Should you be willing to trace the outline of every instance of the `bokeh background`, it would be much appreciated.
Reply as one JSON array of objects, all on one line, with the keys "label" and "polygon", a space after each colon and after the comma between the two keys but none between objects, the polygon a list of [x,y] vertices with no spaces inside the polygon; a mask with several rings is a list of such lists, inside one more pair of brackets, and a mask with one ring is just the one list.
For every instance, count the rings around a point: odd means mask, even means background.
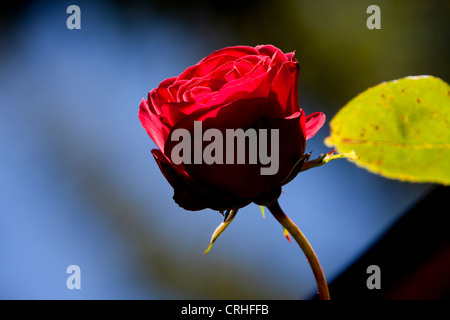
[{"label": "bokeh background", "polygon": [[[281,226],[266,212],[265,220],[254,203],[243,209],[207,255],[202,256],[213,231],[223,217],[212,210],[186,212],[172,201],[173,190],[160,172],[150,153],[155,146],[139,123],[137,112],[142,97],[166,78],[175,76],[213,51],[226,46],[272,44],[287,52],[295,50],[301,66],[300,85],[300,104],[307,114],[317,111],[326,112],[328,120],[356,94],[377,83],[410,75],[431,74],[449,82],[449,30],[450,6],[448,1],[285,0],[270,1],[15,1],[0,6],[0,299],[309,299],[315,296],[316,285],[308,264],[297,246],[286,241]],[[393,181],[368,173],[343,159],[301,174],[284,189],[280,202],[285,211],[300,227],[314,247],[329,282],[333,282],[380,239],[409,210],[434,186]],[[329,132],[328,124],[306,145],[315,157],[330,150],[322,143]],[[375,3],[381,7],[381,30],[366,29],[367,7]],[[66,268],[73,263],[81,267],[81,290],[68,290]],[[81,30],[68,30],[66,9],[73,3],[81,8]],[[355,275],[364,284],[368,274]]]}]

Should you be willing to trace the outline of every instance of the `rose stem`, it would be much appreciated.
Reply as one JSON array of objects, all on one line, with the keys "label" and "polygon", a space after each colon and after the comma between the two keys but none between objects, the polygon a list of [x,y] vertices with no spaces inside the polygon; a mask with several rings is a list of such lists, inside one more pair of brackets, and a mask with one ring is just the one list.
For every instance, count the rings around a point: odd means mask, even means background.
[{"label": "rose stem", "polygon": [[304,235],[291,219],[285,215],[277,200],[267,205],[268,208],[273,215],[283,227],[287,229],[288,231],[294,238],[304,253],[311,267],[316,280],[319,292],[319,296],[321,300],[330,300],[330,297],[326,280],[319,262],[317,257],[313,249],[308,241]]}]

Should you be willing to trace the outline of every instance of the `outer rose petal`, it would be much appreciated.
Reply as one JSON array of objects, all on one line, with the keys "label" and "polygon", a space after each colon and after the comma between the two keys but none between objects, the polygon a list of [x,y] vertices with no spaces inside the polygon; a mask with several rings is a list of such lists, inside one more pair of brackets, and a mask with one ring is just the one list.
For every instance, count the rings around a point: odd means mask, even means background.
[{"label": "outer rose petal", "polygon": [[166,125],[163,124],[161,120],[161,116],[153,113],[150,108],[148,101],[142,99],[139,110],[139,118],[142,125],[148,134],[152,139],[160,150],[164,152],[164,148],[165,142],[169,135],[169,130]]},{"label": "outer rose petal", "polygon": [[193,180],[185,173],[180,171],[170,163],[170,161],[159,151],[161,150],[153,149],[152,153],[161,171],[167,180],[174,189],[174,194],[173,198],[178,205],[185,209],[194,211],[209,208],[216,210],[226,210],[230,208],[240,208],[247,205],[252,201],[229,195],[222,191],[216,190],[205,184],[200,185]]},{"label": "outer rose petal", "polygon": [[306,139],[308,139],[312,138],[323,125],[324,124],[326,119],[325,115],[321,112],[317,112],[310,114],[306,119],[306,124],[305,128],[306,132]]},{"label": "outer rose petal", "polygon": [[275,47],[272,45],[260,45],[255,48],[258,50],[260,54],[265,55],[271,58],[273,62],[271,63],[280,65],[284,62],[289,60],[288,59],[284,53],[279,49]]},{"label": "outer rose petal", "polygon": [[246,46],[236,46],[232,47],[228,47],[220,49],[214,52],[208,56],[202,59],[199,63],[202,63],[217,56],[223,55],[232,56],[236,58],[240,58],[249,55],[254,55],[258,56],[259,54],[258,50],[252,47]]},{"label": "outer rose petal", "polygon": [[292,61],[296,60],[295,57],[295,51],[291,52],[285,54],[286,58],[290,61]]},{"label": "outer rose petal", "polygon": [[156,107],[162,103],[165,102],[170,102],[174,101],[174,98],[168,89],[176,80],[177,79],[176,77],[172,77],[165,80],[159,84],[158,88],[152,90],[149,94],[150,95],[151,93],[151,98],[155,100],[154,102],[158,101],[157,102],[154,107]]},{"label": "outer rose petal", "polygon": [[284,117],[292,114],[300,110],[298,99],[298,92],[299,64],[296,62],[288,61],[283,63],[273,82],[269,99],[270,104],[277,106],[270,109],[271,117],[278,118]]}]

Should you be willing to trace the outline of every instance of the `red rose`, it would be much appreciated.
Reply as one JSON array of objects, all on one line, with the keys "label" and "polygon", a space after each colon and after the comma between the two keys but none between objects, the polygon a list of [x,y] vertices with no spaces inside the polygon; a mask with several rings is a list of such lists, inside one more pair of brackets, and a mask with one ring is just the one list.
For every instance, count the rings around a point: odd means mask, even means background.
[{"label": "red rose", "polygon": [[[143,126],[158,148],[152,151],[161,171],[174,189],[174,200],[182,207],[189,210],[198,210],[209,208],[216,210],[238,209],[252,202],[262,203],[268,197],[278,197],[283,183],[297,162],[304,155],[306,139],[310,138],[318,131],[325,121],[324,113],[317,112],[306,117],[298,102],[298,89],[299,65],[294,56],[294,52],[285,54],[270,44],[254,47],[241,46],[224,48],[213,53],[185,71],[177,77],[166,79],[157,88],[150,91],[147,100],[143,99],[140,105],[139,118]],[[273,130],[278,129],[278,165],[276,173],[265,175],[261,174],[262,163],[228,164],[224,163],[200,164],[172,161],[172,152],[178,140],[171,136],[178,129],[193,133],[195,121],[201,121],[202,130],[216,129],[225,134],[227,129],[262,129]],[[208,144],[204,143],[202,149]]]}]

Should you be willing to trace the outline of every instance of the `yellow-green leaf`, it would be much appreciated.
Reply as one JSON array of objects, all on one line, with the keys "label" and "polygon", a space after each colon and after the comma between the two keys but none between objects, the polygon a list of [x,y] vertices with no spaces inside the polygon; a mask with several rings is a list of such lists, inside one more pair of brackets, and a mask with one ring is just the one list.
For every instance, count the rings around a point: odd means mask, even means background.
[{"label": "yellow-green leaf", "polygon": [[441,79],[431,76],[415,76],[382,83],[363,92],[353,99],[337,113],[330,123],[331,134],[324,142],[330,147],[335,146],[341,154],[354,150],[357,156],[349,159],[358,165],[389,178],[417,182],[429,182],[450,185],[450,86]]}]

